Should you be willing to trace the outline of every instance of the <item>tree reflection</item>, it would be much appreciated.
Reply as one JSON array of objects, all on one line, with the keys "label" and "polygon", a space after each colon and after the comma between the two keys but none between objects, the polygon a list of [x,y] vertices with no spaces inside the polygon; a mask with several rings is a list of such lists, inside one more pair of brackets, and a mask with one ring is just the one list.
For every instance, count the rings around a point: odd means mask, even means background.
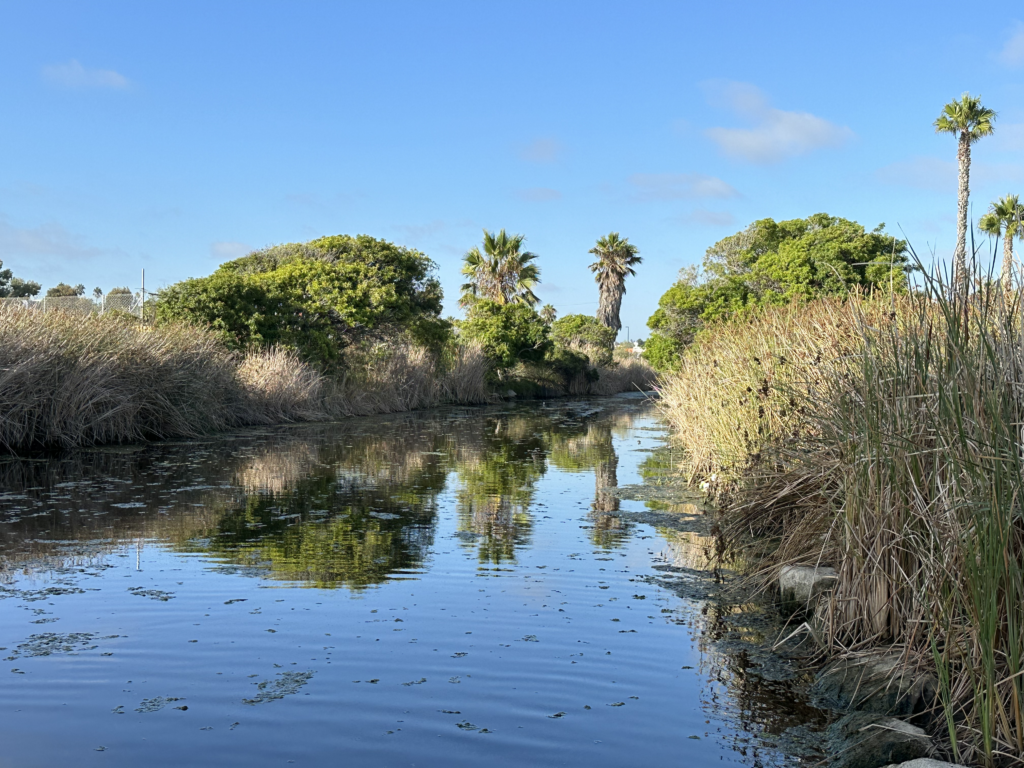
[{"label": "tree reflection", "polygon": [[617,485],[618,459],[612,437],[630,426],[636,406],[563,401],[555,407],[528,405],[441,409],[431,412],[351,420],[339,425],[312,425],[250,431],[218,438],[78,452],[42,462],[8,462],[0,466],[5,488],[0,497],[0,573],[21,563],[67,560],[68,542],[99,557],[129,541],[159,540],[180,551],[206,554],[220,567],[270,578],[358,590],[420,570],[434,540],[440,494],[452,490],[462,543],[483,563],[510,563],[534,535],[533,504],[538,483],[551,464],[566,472],[594,472],[591,538],[598,547],[617,547],[630,531],[615,514],[620,502],[609,490]]}]

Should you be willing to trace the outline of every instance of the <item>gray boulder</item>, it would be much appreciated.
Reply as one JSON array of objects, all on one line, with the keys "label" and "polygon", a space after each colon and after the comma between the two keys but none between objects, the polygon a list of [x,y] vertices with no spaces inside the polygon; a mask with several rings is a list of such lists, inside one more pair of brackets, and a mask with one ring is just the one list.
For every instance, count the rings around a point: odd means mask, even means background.
[{"label": "gray boulder", "polygon": [[938,683],[932,675],[903,668],[898,654],[839,660],[828,665],[819,672],[810,692],[816,703],[823,707],[843,711],[861,711],[907,718],[927,712],[934,706]]},{"label": "gray boulder", "polygon": [[891,764],[884,768],[964,768],[959,765],[937,760],[930,758],[920,758],[897,764]]},{"label": "gray boulder", "polygon": [[878,768],[926,757],[933,753],[933,743],[922,729],[900,720],[868,713],[858,712],[847,715],[829,727],[827,734],[828,755],[833,761],[829,764],[837,768]]},{"label": "gray boulder", "polygon": [[783,610],[789,613],[813,611],[815,603],[820,595],[834,587],[838,579],[835,569],[824,566],[784,566],[779,573],[779,585]]}]

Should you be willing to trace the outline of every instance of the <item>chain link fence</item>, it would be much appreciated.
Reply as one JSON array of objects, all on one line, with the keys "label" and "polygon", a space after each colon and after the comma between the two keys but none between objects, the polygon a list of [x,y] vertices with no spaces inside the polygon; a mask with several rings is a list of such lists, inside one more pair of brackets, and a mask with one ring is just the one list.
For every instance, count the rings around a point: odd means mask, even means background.
[{"label": "chain link fence", "polygon": [[0,298],[0,307],[22,307],[28,310],[47,312],[52,311],[60,311],[85,314],[119,312],[142,318],[143,305],[140,295],[128,293],[110,293],[94,298],[79,296],[69,296],[34,298]]}]

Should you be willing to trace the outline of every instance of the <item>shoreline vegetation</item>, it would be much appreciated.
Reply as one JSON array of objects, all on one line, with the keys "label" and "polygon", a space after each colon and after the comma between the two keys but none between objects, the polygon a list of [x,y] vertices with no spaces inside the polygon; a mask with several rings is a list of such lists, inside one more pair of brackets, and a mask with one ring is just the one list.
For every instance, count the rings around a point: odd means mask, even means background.
[{"label": "shoreline vegetation", "polygon": [[[469,342],[434,351],[403,342],[381,342],[364,350],[349,351],[346,369],[337,375],[326,374],[304,360],[293,350],[275,346],[241,352],[230,350],[214,332],[180,323],[144,326],[132,318],[0,308],[0,452],[14,453],[179,437],[193,437],[238,427],[327,420],[421,409],[444,404],[483,404],[517,391],[525,396],[559,396],[564,393],[527,370],[496,383],[491,382],[491,365],[481,346]],[[646,364],[629,360],[597,369],[589,393],[605,394],[651,388],[654,374]]]},{"label": "shoreline vegetation", "polygon": [[[442,318],[442,294],[434,263],[420,252],[366,236],[332,236],[305,243],[273,246],[221,265],[212,275],[172,285],[147,302],[146,323],[126,313],[60,312],[0,303],[0,451],[9,453],[198,435],[239,427],[399,412],[446,404],[483,404],[504,397],[554,397],[652,389],[655,371],[628,350],[615,348],[615,330],[591,317],[572,314],[559,319],[551,306],[538,313],[532,287],[541,282],[535,254],[522,251],[523,236],[485,233],[484,249],[467,252],[462,302],[467,319]],[[624,248],[629,265],[639,263],[635,247],[616,237],[595,266],[601,291],[621,298],[626,271],[614,271],[615,248]],[[618,324],[618,306],[605,312],[607,322]],[[77,297],[85,289],[64,286]],[[18,280],[4,271],[5,284]]]},{"label": "shoreline vegetation", "polygon": [[887,669],[886,690],[903,692],[906,678],[919,681],[920,704],[911,713],[954,762],[991,768],[1024,764],[1024,284],[1013,260],[1012,240],[1021,238],[1024,210],[1015,194],[995,201],[978,228],[1003,246],[1001,275],[983,269],[972,239],[968,255],[968,202],[971,146],[992,133],[997,114],[968,93],[944,106],[933,128],[958,139],[958,236],[949,280],[926,269],[905,241],[827,214],[780,223],[766,218],[708,248],[702,271],[685,269],[652,315],[645,354],[661,372],[660,407],[682,449],[684,477],[705,494],[716,540],[712,565],[734,565],[753,585],[770,592],[802,566],[808,600],[792,617],[792,637],[803,636],[834,669]]},{"label": "shoreline vegetation", "polygon": [[799,617],[791,628],[813,638],[823,659],[857,659],[881,653],[899,658],[890,675],[894,686],[901,675],[930,675],[938,684],[935,698],[915,720],[945,745],[946,756],[963,764],[994,766],[1019,764],[1024,753],[1024,658],[1024,453],[1021,448],[1024,419],[1024,327],[1019,280],[1005,293],[1004,284],[975,267],[958,288],[925,275],[918,289],[900,293],[860,293],[764,309],[707,329],[660,381],[660,406],[684,452],[683,473],[705,492],[715,523],[717,565],[742,560],[747,577],[769,590],[787,565],[834,567],[838,578],[805,620]]}]

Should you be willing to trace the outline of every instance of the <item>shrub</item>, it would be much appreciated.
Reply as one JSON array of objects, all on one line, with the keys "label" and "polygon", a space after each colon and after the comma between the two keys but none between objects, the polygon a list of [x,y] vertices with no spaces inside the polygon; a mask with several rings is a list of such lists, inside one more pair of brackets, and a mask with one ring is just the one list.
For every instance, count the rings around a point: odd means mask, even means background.
[{"label": "shrub", "polygon": [[551,325],[551,339],[557,345],[566,349],[582,353],[596,366],[605,366],[612,362],[612,353],[616,332],[591,316],[579,314],[571,314],[555,320]]},{"label": "shrub", "polygon": [[496,371],[501,374],[519,363],[540,363],[552,347],[547,326],[535,310],[524,304],[502,304],[482,299],[473,303],[467,313],[467,318],[458,325],[460,337],[466,342],[478,344]]},{"label": "shrub", "polygon": [[298,351],[305,360],[329,366],[340,363],[343,350],[351,344],[407,334],[413,341],[437,348],[448,339],[450,324],[439,318],[442,294],[433,262],[419,252],[366,236],[331,236],[305,243],[272,247],[226,263],[209,277],[186,280],[161,292],[157,313],[159,322],[185,321],[215,330],[232,348],[243,349],[264,345],[281,345]]}]

